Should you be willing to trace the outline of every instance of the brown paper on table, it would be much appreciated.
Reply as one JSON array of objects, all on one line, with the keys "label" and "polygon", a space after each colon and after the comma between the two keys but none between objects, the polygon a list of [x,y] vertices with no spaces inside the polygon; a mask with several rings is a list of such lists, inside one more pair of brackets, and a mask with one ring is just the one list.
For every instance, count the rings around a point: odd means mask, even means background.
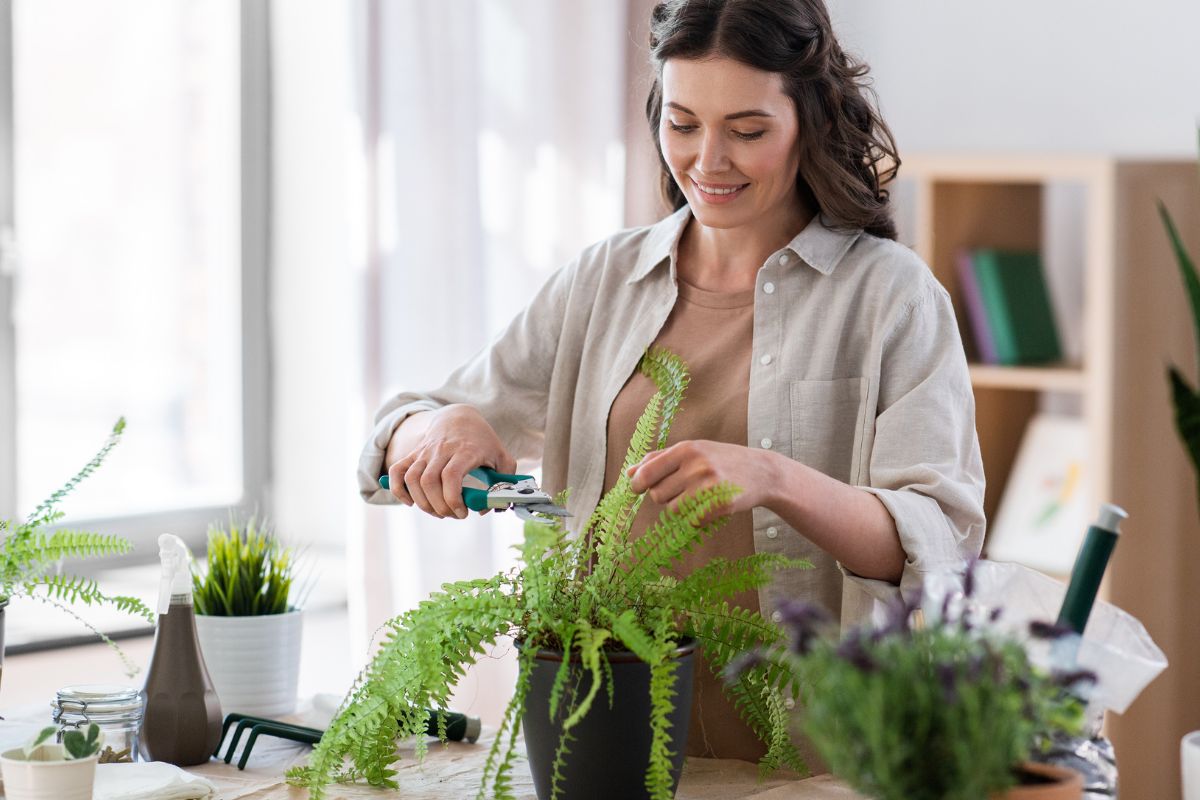
[{"label": "brown paper on table", "polygon": [[[326,796],[331,800],[356,800],[363,798],[397,797],[406,800],[456,800],[475,797],[495,730],[487,728],[478,743],[431,743],[423,762],[414,758],[414,745],[410,740],[397,749],[401,758],[395,764],[400,791],[390,793],[361,784],[329,786]],[[803,780],[782,772],[759,782],[757,765],[734,760],[688,758],[676,796],[677,800],[731,800],[735,798],[754,798],[758,800],[863,800],[860,796],[827,775]],[[236,769],[237,758],[230,764],[215,760],[186,770],[214,782],[218,789],[217,800],[307,800],[307,790],[286,785],[284,774],[291,766],[304,763],[311,752],[311,747],[265,735],[257,740],[245,771]],[[31,706],[9,715],[5,725],[0,727],[0,746],[17,747],[49,722],[45,706]],[[513,795],[520,800],[537,800],[522,744],[518,744],[518,752],[512,771]]]},{"label": "brown paper on table", "polygon": [[[687,761],[676,798],[680,800],[723,800],[752,797],[756,800],[862,800],[860,796],[827,775],[801,781],[784,772],[759,782],[757,766],[743,761],[693,758]],[[398,771],[395,777],[401,788],[395,796],[413,800],[453,800],[475,796],[495,731],[487,728],[478,743],[431,743],[424,761],[416,761],[411,741],[399,748],[400,760],[393,765]],[[307,791],[285,785],[281,776],[290,767],[304,762],[310,751],[309,747],[277,740],[259,738],[244,775],[248,782],[275,779],[275,784],[249,790],[234,783],[238,774],[235,766],[217,762],[187,770],[213,781],[221,789],[220,800],[305,800]],[[517,800],[537,800],[522,744],[518,750],[512,772],[512,791]],[[326,790],[329,800],[357,800],[361,798],[378,798],[387,794],[366,785],[333,785]]]}]

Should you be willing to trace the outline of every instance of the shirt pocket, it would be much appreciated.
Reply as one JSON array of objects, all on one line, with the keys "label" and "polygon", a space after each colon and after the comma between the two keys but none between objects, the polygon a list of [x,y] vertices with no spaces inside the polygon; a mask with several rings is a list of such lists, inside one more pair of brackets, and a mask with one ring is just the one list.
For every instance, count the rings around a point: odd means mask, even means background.
[{"label": "shirt pocket", "polygon": [[831,380],[810,380],[792,381],[790,388],[790,408],[792,431],[792,458],[840,481],[856,486],[862,481],[864,439],[869,381],[865,376]]}]

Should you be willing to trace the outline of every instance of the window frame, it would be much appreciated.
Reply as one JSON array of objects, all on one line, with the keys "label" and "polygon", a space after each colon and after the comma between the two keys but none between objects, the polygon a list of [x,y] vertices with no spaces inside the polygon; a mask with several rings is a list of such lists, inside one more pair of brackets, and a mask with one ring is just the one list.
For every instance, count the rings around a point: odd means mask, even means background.
[{"label": "window frame", "polygon": [[[208,525],[229,513],[270,513],[271,439],[270,419],[271,383],[268,300],[270,260],[271,116],[269,0],[239,0],[240,53],[240,268],[242,343],[242,444],[243,484],[241,497],[235,506],[182,507],[168,511],[98,518],[71,518],[70,527],[123,535],[134,543],[136,551],[124,557],[91,561],[75,570],[90,575],[112,566],[157,560],[157,535],[168,532],[181,536],[195,552],[203,552]],[[0,518],[15,518],[23,512],[16,508],[16,447],[15,330],[12,315],[18,253],[13,250],[15,167],[13,133],[13,0],[0,0]],[[98,443],[106,432],[97,431]]]}]

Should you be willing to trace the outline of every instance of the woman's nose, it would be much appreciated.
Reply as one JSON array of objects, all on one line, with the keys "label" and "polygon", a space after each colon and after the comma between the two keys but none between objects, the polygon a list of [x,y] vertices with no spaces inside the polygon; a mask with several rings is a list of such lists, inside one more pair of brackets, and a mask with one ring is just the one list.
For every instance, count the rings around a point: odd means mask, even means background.
[{"label": "woman's nose", "polygon": [[719,132],[710,131],[705,133],[701,143],[700,150],[697,156],[697,167],[700,172],[713,175],[719,174],[727,170],[728,160],[725,150],[725,145]]}]

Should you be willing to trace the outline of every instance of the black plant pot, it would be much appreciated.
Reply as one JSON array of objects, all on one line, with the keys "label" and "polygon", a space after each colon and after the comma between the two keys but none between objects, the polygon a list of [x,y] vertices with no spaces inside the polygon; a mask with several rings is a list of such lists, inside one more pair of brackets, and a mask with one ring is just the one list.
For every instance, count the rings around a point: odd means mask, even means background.
[{"label": "black plant pot", "polygon": [[[611,709],[606,688],[602,687],[588,713],[572,730],[569,751],[565,759],[561,797],[565,800],[635,800],[648,797],[645,784],[652,735],[650,727],[650,668],[630,652],[606,652],[613,675],[613,701]],[[569,694],[559,703],[557,719],[549,718],[549,693],[563,657],[561,652],[539,650],[532,670],[522,725],[529,763],[539,800],[551,798],[552,770]],[[677,787],[682,768],[691,711],[695,642],[687,641],[676,650],[675,709],[670,716],[673,790]],[[578,698],[585,697],[592,683],[588,673],[580,671]],[[568,682],[568,693],[574,683],[573,679]]]}]

